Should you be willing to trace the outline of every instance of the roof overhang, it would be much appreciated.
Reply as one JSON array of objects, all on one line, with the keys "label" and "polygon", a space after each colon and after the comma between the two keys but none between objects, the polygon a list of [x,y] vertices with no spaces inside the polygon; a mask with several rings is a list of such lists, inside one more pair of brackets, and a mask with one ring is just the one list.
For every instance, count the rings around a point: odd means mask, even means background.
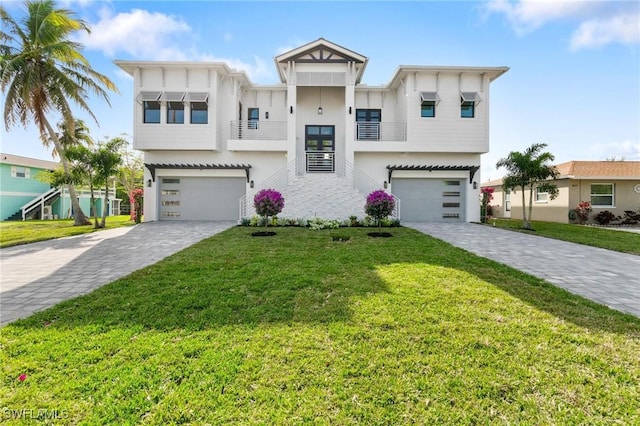
[{"label": "roof overhang", "polygon": [[407,75],[419,73],[437,73],[460,74],[482,74],[486,75],[490,83],[511,69],[505,66],[495,67],[480,67],[458,66],[426,66],[404,65],[399,65],[386,87],[392,88],[400,83]]},{"label": "roof overhang", "polygon": [[469,171],[469,183],[471,184],[476,173],[480,168],[480,166],[473,166],[429,165],[387,165],[388,173],[388,182],[391,182],[392,173],[397,170],[408,171],[430,171],[428,172],[437,171]]},{"label": "roof overhang", "polygon": [[156,170],[161,169],[173,169],[171,170],[180,169],[203,170],[207,169],[210,170],[245,170],[247,182],[250,182],[250,173],[251,165],[239,164],[161,164],[155,163],[151,164],[145,163],[145,166],[151,174],[153,183],[155,182],[156,174]]}]

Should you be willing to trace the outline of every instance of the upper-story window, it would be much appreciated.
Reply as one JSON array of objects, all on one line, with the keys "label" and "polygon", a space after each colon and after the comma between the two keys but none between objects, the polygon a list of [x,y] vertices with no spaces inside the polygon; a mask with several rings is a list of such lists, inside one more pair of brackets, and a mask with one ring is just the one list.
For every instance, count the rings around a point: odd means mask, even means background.
[{"label": "upper-story window", "polygon": [[166,123],[171,124],[184,124],[184,105],[183,100],[185,96],[185,92],[165,92],[161,95],[160,100],[166,104]]},{"label": "upper-story window", "polygon": [[480,101],[480,96],[475,92],[461,92],[461,110],[460,108],[462,118],[475,118],[475,113],[476,106]]},{"label": "upper-story window", "polygon": [[591,200],[591,205],[594,207],[614,207],[614,184],[610,184],[591,184],[591,192],[590,196]]},{"label": "upper-story window", "polygon": [[425,117],[430,118],[435,117],[436,111],[436,106],[439,102],[440,98],[436,92],[420,92],[421,100],[421,117]]},{"label": "upper-story window", "polygon": [[357,128],[356,126],[357,138],[359,140],[380,140],[381,109],[356,109],[356,120]]},{"label": "upper-story window", "polygon": [[136,99],[136,100],[142,104],[143,112],[143,123],[160,123],[160,104],[159,100],[162,93],[160,92],[140,92]]},{"label": "upper-story window", "polygon": [[208,93],[200,93],[188,92],[184,98],[185,103],[189,103],[190,109],[190,124],[208,124]]},{"label": "upper-story window", "polygon": [[30,178],[30,168],[25,167],[21,166],[11,166],[11,175],[12,177],[23,178]]},{"label": "upper-story window", "polygon": [[258,128],[259,116],[259,108],[248,108],[248,128],[251,129],[256,129]]}]

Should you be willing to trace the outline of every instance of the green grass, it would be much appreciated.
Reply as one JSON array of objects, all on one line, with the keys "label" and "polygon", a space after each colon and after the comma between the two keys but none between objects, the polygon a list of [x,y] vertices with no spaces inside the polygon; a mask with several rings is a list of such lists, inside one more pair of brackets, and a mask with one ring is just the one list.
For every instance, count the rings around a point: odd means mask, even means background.
[{"label": "green grass", "polygon": [[[74,226],[73,219],[63,219],[59,220],[40,220],[18,221],[10,221],[0,222],[0,248],[46,240],[77,235],[98,231],[102,229],[94,230],[93,219],[91,225],[81,226]],[[106,229],[110,229],[125,226],[129,226],[135,224],[128,215],[122,215],[120,216],[111,216],[106,218]]]},{"label": "green grass", "polygon": [[[236,227],[84,296],[4,327],[0,339],[0,400],[4,414],[24,407],[58,410],[57,424],[317,424],[321,425],[474,424],[638,424],[640,420],[640,320],[579,298],[533,277],[473,255],[410,229],[393,228],[393,238],[371,238],[363,228],[340,229],[339,234],[349,240],[332,241],[333,232],[295,228],[278,228],[276,237],[250,237],[251,228]],[[4,415],[7,424],[21,424]]]},{"label": "green grass", "polygon": [[[532,221],[532,227],[533,231],[522,229],[522,220],[514,219],[495,219],[496,226],[505,229],[551,238],[617,251],[631,254],[640,255],[640,233],[625,232],[621,231],[591,226],[587,226],[575,224],[564,224],[552,222]],[[488,225],[492,225],[495,221],[492,218]]]}]

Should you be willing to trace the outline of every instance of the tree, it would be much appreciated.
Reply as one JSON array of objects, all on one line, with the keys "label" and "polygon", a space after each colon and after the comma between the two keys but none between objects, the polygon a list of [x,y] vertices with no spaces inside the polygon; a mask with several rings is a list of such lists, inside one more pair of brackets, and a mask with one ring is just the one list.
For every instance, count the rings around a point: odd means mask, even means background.
[{"label": "tree", "polygon": [[100,227],[104,228],[106,224],[106,217],[108,213],[109,199],[109,186],[114,180],[117,174],[122,161],[122,157],[121,153],[123,148],[127,146],[128,143],[126,139],[119,137],[111,139],[105,143],[99,145],[98,149],[94,153],[94,166],[96,167],[98,180],[104,184],[104,197],[102,217]]},{"label": "tree", "polygon": [[254,206],[257,214],[264,217],[265,227],[268,227],[269,217],[271,216],[275,216],[281,212],[284,207],[285,201],[281,193],[273,189],[263,189],[254,196]]},{"label": "tree", "polygon": [[[122,161],[118,173],[118,182],[122,187],[126,193],[130,201],[133,197],[133,191],[142,188],[143,184],[143,169],[144,165],[142,157],[140,153],[132,151],[128,149],[123,149],[122,153]],[[130,214],[133,221],[135,217],[135,210],[132,204]],[[121,137],[126,137],[126,134]]]},{"label": "tree", "polygon": [[[74,19],[74,12],[64,9],[56,9],[53,0],[25,1],[27,15],[19,22],[15,20],[0,5],[0,19],[2,26],[0,33],[0,88],[5,95],[4,118],[6,131],[16,125],[28,126],[34,122],[45,146],[50,140],[58,154],[64,153],[64,148],[48,118],[50,114],[59,114],[69,129],[69,134],[73,134],[74,122],[72,104],[85,111],[98,123],[87,103],[90,93],[102,98],[110,105],[107,90],[117,91],[116,86],[104,75],[94,70],[81,52],[81,45],[71,40],[75,33],[82,31],[91,32],[85,21]],[[74,188],[70,185],[69,190],[74,213],[75,225],[89,224],[79,205]],[[60,155],[62,165],[66,173],[69,173],[69,164],[64,155]]]},{"label": "tree", "polygon": [[[504,167],[507,169],[507,173],[503,179],[503,187],[504,191],[510,191],[519,187],[522,192],[523,226],[526,229],[531,229],[531,221],[534,193],[539,189],[544,192],[547,192],[551,200],[555,199],[558,195],[558,190],[557,186],[554,182],[558,175],[556,168],[550,164],[555,158],[554,155],[548,152],[541,152],[547,145],[542,143],[532,145],[523,152],[511,151],[507,157],[499,160],[496,164],[497,168]],[[529,189],[528,216],[527,213],[527,206],[525,202],[525,189]]]},{"label": "tree", "polygon": [[394,197],[383,190],[375,190],[368,195],[366,199],[365,210],[366,214],[376,219],[378,226],[378,233],[381,233],[382,220],[385,219],[392,214],[395,207]]}]

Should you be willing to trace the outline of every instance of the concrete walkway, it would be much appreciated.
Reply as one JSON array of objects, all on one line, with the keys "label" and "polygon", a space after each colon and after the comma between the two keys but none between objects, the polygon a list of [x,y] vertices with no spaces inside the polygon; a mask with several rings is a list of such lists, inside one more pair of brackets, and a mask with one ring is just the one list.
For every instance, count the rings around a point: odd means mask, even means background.
[{"label": "concrete walkway", "polygon": [[543,279],[559,287],[617,310],[640,317],[640,256],[631,255],[587,246],[475,224],[463,223],[452,224],[438,223],[403,223],[404,226],[410,227],[478,255],[501,263]]},{"label": "concrete walkway", "polygon": [[199,241],[234,226],[236,222],[149,222],[130,227],[124,227],[65,238],[0,249],[0,325],[28,316],[35,312],[52,306],[62,301],[84,294],[137,270],[154,263]]}]

